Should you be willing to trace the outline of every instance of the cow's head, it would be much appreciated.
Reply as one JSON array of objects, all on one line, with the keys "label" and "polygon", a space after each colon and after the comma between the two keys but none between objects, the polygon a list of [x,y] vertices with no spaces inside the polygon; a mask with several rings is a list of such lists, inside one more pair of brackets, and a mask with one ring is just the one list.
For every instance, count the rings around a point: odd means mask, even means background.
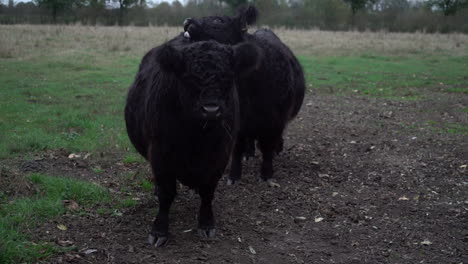
[{"label": "cow's head", "polygon": [[259,49],[253,44],[244,43],[234,46],[224,45],[214,41],[203,41],[192,43],[179,49],[167,44],[158,51],[157,60],[163,71],[169,74],[175,74],[176,81],[170,89],[176,89],[183,112],[185,116],[191,119],[209,120],[213,121],[222,119],[233,114],[234,108],[237,103],[235,98],[236,91],[233,91],[235,84],[235,80],[239,75],[247,74],[255,69],[259,61],[260,53]]},{"label": "cow's head", "polygon": [[221,43],[228,44],[236,44],[242,42],[244,34],[247,32],[248,25],[255,24],[258,14],[257,10],[253,5],[249,5],[240,9],[237,15],[232,17],[228,16],[210,16],[198,18],[189,18],[184,21],[184,36],[194,41],[211,40],[215,40]]}]

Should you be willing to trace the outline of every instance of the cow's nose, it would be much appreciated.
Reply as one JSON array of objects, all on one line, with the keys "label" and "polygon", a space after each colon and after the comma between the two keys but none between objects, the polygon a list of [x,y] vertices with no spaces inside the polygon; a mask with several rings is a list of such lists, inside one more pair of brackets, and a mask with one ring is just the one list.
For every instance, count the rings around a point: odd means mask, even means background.
[{"label": "cow's nose", "polygon": [[215,104],[206,104],[202,106],[202,111],[204,116],[209,119],[214,119],[218,118],[221,114],[221,109],[219,105]]}]

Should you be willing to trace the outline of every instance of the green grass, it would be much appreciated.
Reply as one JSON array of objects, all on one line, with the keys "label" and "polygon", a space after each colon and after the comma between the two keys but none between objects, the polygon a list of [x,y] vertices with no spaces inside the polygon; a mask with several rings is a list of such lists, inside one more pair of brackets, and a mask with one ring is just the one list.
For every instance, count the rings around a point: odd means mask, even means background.
[{"label": "green grass", "polygon": [[141,181],[140,184],[141,189],[142,189],[147,192],[152,192],[154,188],[154,186],[152,182],[148,180],[145,179]]},{"label": "green grass", "polygon": [[[116,151],[127,151],[128,155],[123,159],[123,163],[133,163],[142,161],[141,157],[134,153],[126,134],[123,116],[123,110],[127,90],[132,81],[141,58],[135,55],[116,56],[110,52],[95,53],[81,50],[61,56],[37,57],[30,59],[0,59],[0,95],[1,100],[0,116],[0,159],[48,149],[65,149],[71,152]],[[447,93],[467,93],[466,74],[464,69],[468,68],[468,57],[454,57],[440,54],[423,56],[419,55],[401,56],[356,56],[334,57],[317,56],[313,57],[298,56],[305,70],[309,89],[320,93],[343,94],[350,93],[364,96],[381,97],[395,99],[416,100],[422,98],[428,90]]]},{"label": "green grass", "polygon": [[437,55],[431,55],[393,56],[375,56],[363,55],[361,56],[335,57],[299,57],[306,73],[306,78],[309,84],[308,88],[315,91],[336,94],[354,93],[368,96],[412,100],[423,98],[426,92],[431,91],[450,93],[466,93],[468,86],[465,79],[468,66],[468,56],[461,57]]},{"label": "green grass", "polygon": [[449,134],[457,134],[468,135],[468,125],[464,124],[452,123],[453,124],[449,124],[443,129]]},{"label": "green grass", "polygon": [[0,263],[21,263],[25,262],[30,263],[47,257],[62,250],[48,243],[35,243],[28,241],[29,237],[26,230],[34,227],[48,219],[58,216],[64,213],[66,209],[62,203],[62,200],[74,200],[82,207],[90,206],[98,203],[111,201],[111,197],[109,193],[101,187],[94,184],[66,178],[52,177],[40,174],[32,174],[29,178],[32,184],[36,185],[40,191],[33,197],[27,197],[21,198],[11,201],[1,200],[0,207]]},{"label": "green grass", "polygon": [[428,128],[431,131],[435,133],[442,134],[449,134],[468,135],[468,125],[464,123],[457,123],[439,122],[431,120],[426,121],[426,122],[419,125],[415,125],[399,124],[403,127],[407,129],[414,130],[418,130],[422,128],[424,129]]},{"label": "green grass", "polygon": [[446,92],[459,93],[468,93],[468,88],[449,88],[445,89]]},{"label": "green grass", "polygon": [[[48,149],[64,148],[70,151],[84,151],[103,150],[110,147],[116,149],[130,149],[130,144],[124,129],[123,111],[126,92],[134,76],[138,63],[138,58],[130,58],[120,57],[111,62],[84,55],[80,56],[74,56],[52,59],[46,57],[29,61],[11,61],[0,60],[0,97],[2,101],[0,111],[0,158],[4,158],[15,154]],[[120,67],[113,67],[114,62]]]},{"label": "green grass", "polygon": [[122,200],[118,206],[118,208],[124,208],[135,207],[133,206],[137,205],[137,201],[136,201],[131,198],[127,198],[123,200]]},{"label": "green grass", "polygon": [[122,161],[123,163],[127,164],[138,163],[142,163],[146,161],[138,154],[134,153],[129,153],[131,154],[127,154]]},{"label": "green grass", "polygon": [[95,166],[97,167],[93,167],[92,170],[94,173],[100,174],[104,172],[104,170],[99,166]]}]

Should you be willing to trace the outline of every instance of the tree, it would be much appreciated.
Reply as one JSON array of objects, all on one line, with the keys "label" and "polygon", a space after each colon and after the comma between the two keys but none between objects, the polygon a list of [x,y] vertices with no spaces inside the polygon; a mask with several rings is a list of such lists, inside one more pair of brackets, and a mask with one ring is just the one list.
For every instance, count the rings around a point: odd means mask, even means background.
[{"label": "tree", "polygon": [[352,13],[353,16],[360,10],[364,8],[368,5],[374,4],[377,1],[375,0],[342,0],[350,6]]},{"label": "tree", "polygon": [[241,6],[247,4],[248,1],[246,0],[220,0],[222,1],[229,5],[230,6],[232,10],[236,10]]},{"label": "tree", "polygon": [[74,0],[35,0],[36,4],[40,7],[44,7],[51,10],[52,15],[53,23],[57,23],[57,15],[61,12],[69,8],[71,8],[76,1]]},{"label": "tree", "polygon": [[118,23],[121,27],[124,23],[124,17],[125,13],[129,7],[140,4],[145,5],[145,0],[113,0],[113,1],[118,3],[119,4],[119,8]]},{"label": "tree", "polygon": [[84,11],[84,15],[87,19],[86,23],[93,24],[91,25],[96,25],[97,21],[99,15],[102,15],[105,10],[107,0],[80,0],[79,8],[80,7],[85,10]]},{"label": "tree", "polygon": [[379,11],[387,11],[398,12],[402,12],[409,9],[410,7],[410,2],[407,0],[380,0],[375,3],[376,8],[375,9]]},{"label": "tree", "polygon": [[465,7],[468,7],[468,0],[430,0],[428,3],[430,7],[434,7],[441,10],[445,16],[455,15],[456,12],[461,9]]},{"label": "tree", "polygon": [[352,13],[351,20],[351,24],[354,28],[355,24],[355,20],[356,14],[359,10],[363,9],[367,6],[369,5],[370,6],[376,3],[377,0],[343,0],[344,2],[350,6]]}]

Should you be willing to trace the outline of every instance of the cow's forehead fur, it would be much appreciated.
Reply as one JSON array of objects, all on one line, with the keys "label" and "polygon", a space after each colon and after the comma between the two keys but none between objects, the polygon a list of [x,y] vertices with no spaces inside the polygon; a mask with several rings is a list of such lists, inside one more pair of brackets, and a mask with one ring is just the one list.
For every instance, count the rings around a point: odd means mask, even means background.
[{"label": "cow's forehead fur", "polygon": [[205,16],[207,17],[203,17],[199,18],[199,20],[202,24],[203,25],[210,26],[214,28],[224,28],[231,25],[232,23],[236,22],[235,18],[234,17],[224,16]]},{"label": "cow's forehead fur", "polygon": [[210,82],[221,82],[231,79],[233,74],[232,69],[232,61],[233,51],[231,47],[227,45],[223,45],[213,41],[209,41],[207,42],[197,42],[185,47],[182,51],[185,63],[185,76],[201,84],[206,84]]}]

